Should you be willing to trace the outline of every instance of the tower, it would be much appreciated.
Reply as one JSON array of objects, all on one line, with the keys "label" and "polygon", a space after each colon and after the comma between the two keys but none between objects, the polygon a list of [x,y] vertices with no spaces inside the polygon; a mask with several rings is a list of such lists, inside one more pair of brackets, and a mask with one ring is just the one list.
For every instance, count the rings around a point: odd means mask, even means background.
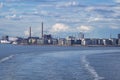
[{"label": "tower", "polygon": [[29,36],[31,39],[31,27],[29,27]]},{"label": "tower", "polygon": [[42,21],[41,28],[41,37],[43,37],[43,23]]}]

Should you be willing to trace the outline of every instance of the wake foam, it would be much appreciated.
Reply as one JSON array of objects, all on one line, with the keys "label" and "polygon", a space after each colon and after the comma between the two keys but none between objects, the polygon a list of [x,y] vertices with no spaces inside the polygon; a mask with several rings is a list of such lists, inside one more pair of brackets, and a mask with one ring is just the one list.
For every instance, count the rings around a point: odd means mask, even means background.
[{"label": "wake foam", "polygon": [[10,56],[4,58],[0,60],[0,64],[1,63],[10,59],[13,58],[14,55],[10,55]]},{"label": "wake foam", "polygon": [[96,71],[90,64],[86,59],[86,56],[83,56],[82,58],[82,62],[86,70],[88,70],[88,71],[94,78],[94,80],[100,80],[104,79],[104,77],[100,77]]}]

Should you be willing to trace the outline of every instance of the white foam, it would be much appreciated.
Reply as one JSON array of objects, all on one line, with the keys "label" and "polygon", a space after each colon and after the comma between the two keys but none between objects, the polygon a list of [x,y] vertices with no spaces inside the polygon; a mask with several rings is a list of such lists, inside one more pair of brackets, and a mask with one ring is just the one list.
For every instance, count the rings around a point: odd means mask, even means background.
[{"label": "white foam", "polygon": [[10,59],[13,58],[14,55],[9,55],[11,56],[8,56],[0,60],[0,64],[1,63]]},{"label": "white foam", "polygon": [[83,56],[82,59],[82,61],[86,70],[89,70],[87,71],[91,73],[90,74],[94,77],[94,80],[100,80],[104,79],[104,77],[100,77],[96,71],[90,64],[86,59],[86,56]]}]

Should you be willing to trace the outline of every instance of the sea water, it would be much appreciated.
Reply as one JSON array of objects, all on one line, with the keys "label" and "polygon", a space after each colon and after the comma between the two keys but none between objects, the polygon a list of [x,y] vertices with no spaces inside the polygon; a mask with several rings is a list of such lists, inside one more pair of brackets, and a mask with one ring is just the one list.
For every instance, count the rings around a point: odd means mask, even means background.
[{"label": "sea water", "polygon": [[10,45],[0,44],[0,80],[120,80],[120,48],[118,47],[75,47],[71,47],[49,46],[30,46],[14,45]]}]

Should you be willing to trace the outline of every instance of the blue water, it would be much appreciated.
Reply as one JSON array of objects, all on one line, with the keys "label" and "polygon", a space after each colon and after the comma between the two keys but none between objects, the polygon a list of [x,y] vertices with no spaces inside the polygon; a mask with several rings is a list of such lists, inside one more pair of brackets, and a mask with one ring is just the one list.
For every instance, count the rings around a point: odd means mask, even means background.
[{"label": "blue water", "polygon": [[0,80],[120,80],[120,48],[118,47],[71,47],[49,46],[30,46],[14,45],[10,45],[0,44]]}]

